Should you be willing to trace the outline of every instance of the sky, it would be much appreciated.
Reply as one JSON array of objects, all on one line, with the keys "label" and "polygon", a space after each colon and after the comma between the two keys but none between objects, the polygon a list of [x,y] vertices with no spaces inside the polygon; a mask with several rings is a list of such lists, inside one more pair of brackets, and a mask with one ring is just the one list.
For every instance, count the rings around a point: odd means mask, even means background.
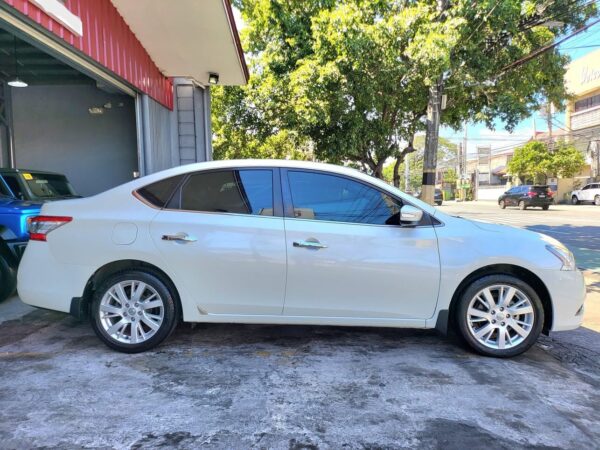
[{"label": "sky", "polygon": [[[491,145],[493,151],[499,151],[518,145],[533,136],[534,124],[535,119],[535,129],[539,132],[547,131],[546,118],[537,114],[519,123],[512,134],[505,131],[501,121],[496,122],[495,131],[490,130],[483,124],[467,124],[467,145],[468,153],[475,154],[477,145]],[[569,55],[573,61],[600,48],[600,24],[596,24],[587,30],[563,43],[559,48],[561,52]],[[440,130],[440,135],[456,143],[462,142],[464,131],[456,131],[443,126]],[[565,124],[565,113],[555,113],[553,123],[553,129],[558,128],[556,124]]]}]

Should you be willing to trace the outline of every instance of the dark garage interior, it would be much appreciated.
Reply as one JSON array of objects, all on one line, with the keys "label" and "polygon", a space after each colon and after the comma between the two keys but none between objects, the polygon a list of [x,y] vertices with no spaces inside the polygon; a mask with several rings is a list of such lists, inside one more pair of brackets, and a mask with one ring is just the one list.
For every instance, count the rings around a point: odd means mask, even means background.
[{"label": "dark garage interior", "polygon": [[[0,123],[0,166],[65,173],[79,194],[89,196],[130,180],[138,170],[135,103],[133,98],[93,79],[48,53],[5,30],[0,28]],[[9,82],[17,80],[26,83],[26,87],[10,87]]]}]

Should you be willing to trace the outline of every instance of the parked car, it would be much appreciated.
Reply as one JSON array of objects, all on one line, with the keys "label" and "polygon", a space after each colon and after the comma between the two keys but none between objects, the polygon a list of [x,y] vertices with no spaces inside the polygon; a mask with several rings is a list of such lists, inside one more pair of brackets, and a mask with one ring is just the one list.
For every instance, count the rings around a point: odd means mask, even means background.
[{"label": "parked car", "polygon": [[74,190],[65,175],[49,172],[31,170],[0,168],[0,184],[3,184],[8,196],[18,200],[39,201],[43,201],[61,199],[75,198],[79,197]]},{"label": "parked car", "polygon": [[522,185],[512,187],[498,198],[498,203],[500,208],[504,209],[508,206],[518,206],[522,211],[529,207],[540,207],[544,210],[548,210],[550,206],[554,201],[554,194],[548,185]]},{"label": "parked car", "polygon": [[30,218],[39,214],[42,202],[57,199],[76,197],[75,193],[64,175],[44,172],[0,168],[0,301],[4,300],[14,292],[16,285],[16,277],[18,264],[28,240],[27,223]]},{"label": "parked car", "polygon": [[30,238],[18,274],[18,290],[24,303],[89,318],[98,337],[112,349],[133,353],[153,348],[169,336],[180,318],[187,322],[287,324],[435,328],[445,331],[452,322],[470,345],[481,354],[503,357],[516,355],[528,349],[542,332],[577,328],[582,321],[585,284],[571,252],[557,240],[535,232],[451,216],[372,177],[349,168],[299,161],[213,161],[175,168],[138,179],[91,198],[44,203],[41,216],[31,219]]},{"label": "parked car", "polygon": [[[435,188],[434,195],[434,202],[437,206],[441,206],[443,202],[443,193],[441,189]],[[415,194],[410,194],[412,195],[420,199],[421,199],[422,192],[420,190]]]},{"label": "parked car", "polygon": [[571,195],[571,203],[575,205],[586,202],[593,202],[596,206],[600,206],[600,183],[589,183],[579,190],[574,190]]}]

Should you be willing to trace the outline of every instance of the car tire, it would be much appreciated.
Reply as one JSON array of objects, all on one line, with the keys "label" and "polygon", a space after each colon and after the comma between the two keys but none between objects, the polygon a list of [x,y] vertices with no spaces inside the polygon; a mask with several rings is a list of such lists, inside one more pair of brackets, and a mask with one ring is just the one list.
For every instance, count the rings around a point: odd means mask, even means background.
[{"label": "car tire", "polygon": [[580,203],[577,197],[576,196],[572,196],[571,200],[571,204],[574,205],[578,205]]},{"label": "car tire", "polygon": [[437,206],[441,206],[442,204],[442,202],[435,202]]},{"label": "car tire", "polygon": [[[540,298],[532,287],[522,280],[511,275],[497,274],[482,277],[470,284],[460,297],[457,304],[455,320],[461,335],[473,350],[483,355],[495,357],[510,357],[518,355],[528,350],[537,340],[542,330],[544,322],[544,311]],[[507,296],[513,291],[512,297],[501,306],[501,299],[503,295]],[[494,305],[488,304],[487,293],[492,297]],[[523,314],[515,315],[515,311]]]},{"label": "car tire", "polygon": [[522,199],[520,202],[519,200],[518,206],[520,210],[525,210],[527,207],[524,201]]},{"label": "car tire", "polygon": [[499,202],[499,206],[501,209],[505,209],[506,208],[506,204],[504,200],[500,200]]},{"label": "car tire", "polygon": [[600,206],[600,195],[596,195],[594,198],[594,205],[596,206]]},{"label": "car tire", "polygon": [[107,346],[115,350],[126,353],[138,353],[154,348],[164,341],[173,331],[177,325],[179,314],[179,309],[175,294],[166,282],[154,273],[137,270],[127,270],[110,276],[103,280],[94,293],[91,309],[91,323],[96,334]]},{"label": "car tire", "polygon": [[543,205],[542,208],[544,210],[548,210],[550,206],[551,205]]},{"label": "car tire", "polygon": [[16,271],[4,257],[0,256],[0,301],[3,301],[11,296],[15,292],[17,279],[16,278]]}]

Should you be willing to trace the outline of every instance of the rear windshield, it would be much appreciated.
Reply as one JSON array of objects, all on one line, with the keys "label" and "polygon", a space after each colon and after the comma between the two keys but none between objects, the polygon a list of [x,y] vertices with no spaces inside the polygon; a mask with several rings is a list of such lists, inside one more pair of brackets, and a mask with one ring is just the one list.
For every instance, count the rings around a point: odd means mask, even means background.
[{"label": "rear windshield", "polygon": [[33,196],[38,199],[68,198],[77,196],[75,192],[65,176],[64,175],[32,173],[21,173],[22,177],[27,185]]},{"label": "rear windshield", "polygon": [[529,190],[533,192],[547,192],[549,188],[549,186],[547,185],[541,185],[537,186],[531,186]]}]

